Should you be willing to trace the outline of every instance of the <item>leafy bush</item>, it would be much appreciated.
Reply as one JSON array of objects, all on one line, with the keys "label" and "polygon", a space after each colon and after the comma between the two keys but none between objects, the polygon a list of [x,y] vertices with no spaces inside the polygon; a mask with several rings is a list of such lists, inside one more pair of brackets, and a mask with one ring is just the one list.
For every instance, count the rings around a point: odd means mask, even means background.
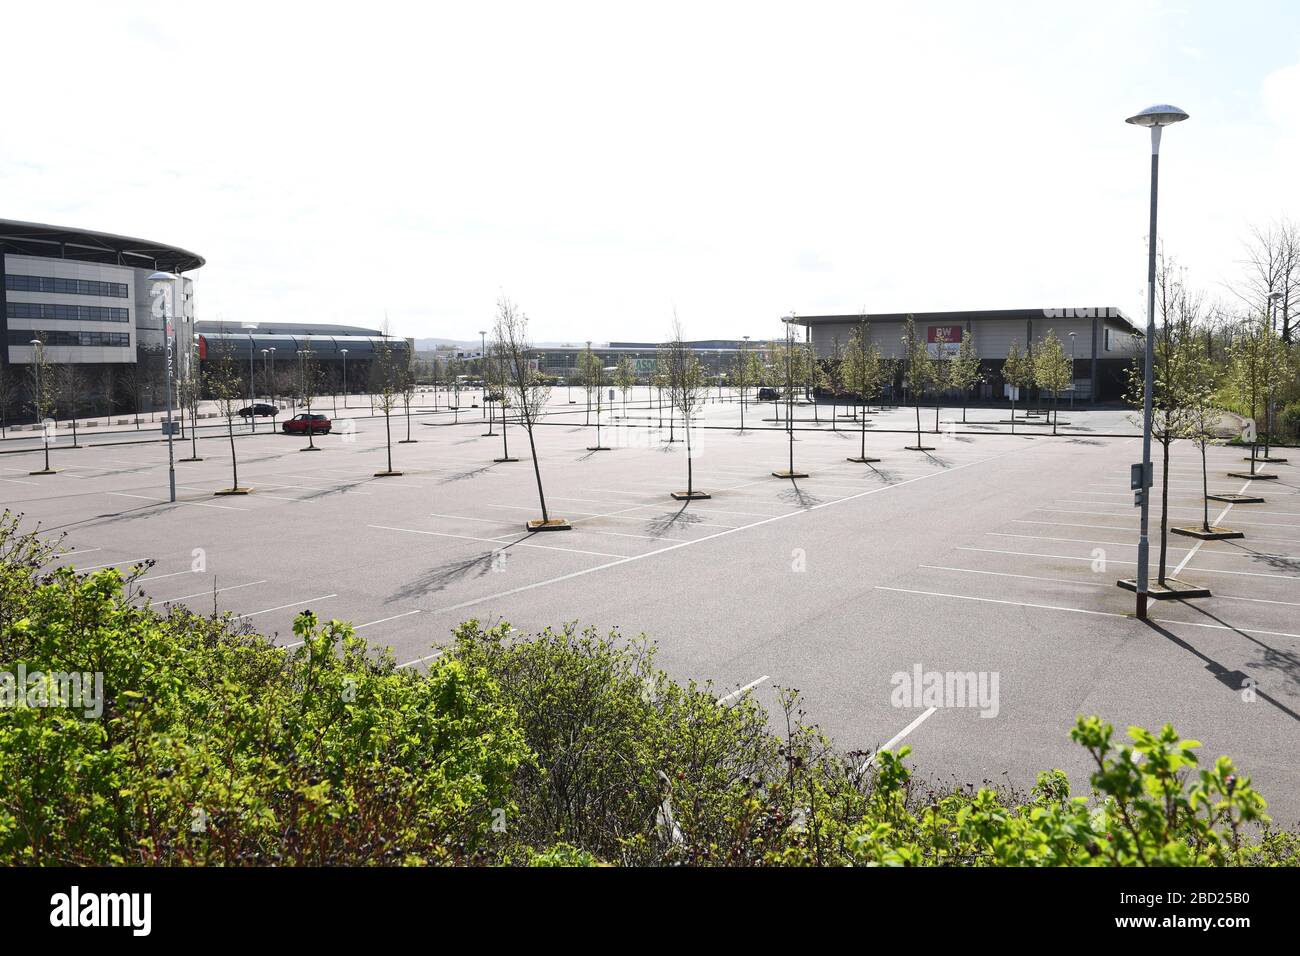
[{"label": "leafy bush", "polygon": [[[300,614],[293,629],[304,645],[287,653],[258,636],[238,633],[228,618],[206,619],[175,607],[165,615],[130,600],[121,575],[112,568],[81,578],[68,569],[37,573],[30,564],[5,562],[0,577],[5,609],[0,644],[5,668],[30,672],[101,672],[106,698],[100,720],[66,707],[5,707],[0,714],[0,861],[7,864],[202,863],[241,864],[404,863],[455,861],[473,853],[489,831],[493,809],[509,807],[509,781],[528,755],[514,718],[487,674],[453,658],[437,662],[426,677],[398,670],[387,656],[376,659],[344,623],[319,624],[311,613]],[[14,539],[16,520],[6,512],[0,530],[7,551],[40,555]]]},{"label": "leafy bush", "polygon": [[466,621],[426,675],[400,670],[335,620],[323,625],[308,611],[294,622],[302,647],[288,651],[240,628],[228,617],[203,617],[178,607],[161,613],[139,598],[134,574],[47,569],[58,548],[18,531],[18,519],[5,512],[0,527],[0,670],[101,672],[107,696],[99,720],[67,707],[0,707],[0,864],[415,864],[500,863],[535,866],[642,865],[1297,865],[1300,849],[1295,834],[1269,829],[1263,800],[1227,757],[1199,769],[1195,748],[1166,725],[1158,734],[1131,727],[1132,746],[1115,746],[1111,727],[1095,717],[1079,717],[1071,736],[1093,756],[1090,796],[1074,796],[1061,770],[1042,774],[1032,792],[917,783],[905,763],[910,748],[871,756],[837,751],[804,716],[797,692],[782,690],[778,732],[749,695],[719,703],[709,685],[679,685],[655,668],[650,644],[569,626],[530,636]]}]

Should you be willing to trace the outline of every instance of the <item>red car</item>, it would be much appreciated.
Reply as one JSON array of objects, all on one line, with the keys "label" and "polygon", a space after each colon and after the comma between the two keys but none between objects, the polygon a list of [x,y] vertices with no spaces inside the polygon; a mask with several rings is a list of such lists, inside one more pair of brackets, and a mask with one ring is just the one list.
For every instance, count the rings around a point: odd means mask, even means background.
[{"label": "red car", "polygon": [[328,417],[322,414],[313,414],[301,413],[283,422],[282,429],[285,434],[330,434],[332,423]]}]

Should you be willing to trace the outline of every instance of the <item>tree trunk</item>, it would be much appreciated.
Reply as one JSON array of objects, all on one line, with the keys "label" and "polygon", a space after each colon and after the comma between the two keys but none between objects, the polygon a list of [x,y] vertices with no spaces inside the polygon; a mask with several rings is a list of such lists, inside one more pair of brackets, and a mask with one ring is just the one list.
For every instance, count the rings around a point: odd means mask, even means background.
[{"label": "tree trunk", "polygon": [[688,497],[693,493],[693,469],[692,452],[690,432],[690,420],[689,415],[684,414],[684,424],[688,472],[688,476],[687,493]]},{"label": "tree trunk", "polygon": [[1162,493],[1160,531],[1161,538],[1160,543],[1159,566],[1158,582],[1163,586],[1166,578],[1168,530],[1168,489],[1170,440],[1167,438],[1161,441],[1163,451],[1162,460]]},{"label": "tree trunk", "polygon": [[865,453],[865,428],[866,420],[865,409],[861,416],[861,424],[860,428],[861,432],[861,442],[860,457],[864,459],[867,457]]},{"label": "tree trunk", "polygon": [[914,390],[913,396],[916,419],[916,428],[917,444],[918,450],[922,445],[920,411],[919,400],[919,396]]},{"label": "tree trunk", "polygon": [[390,413],[385,409],[386,442],[387,452],[387,471],[392,472],[391,443]]},{"label": "tree trunk", "polygon": [[228,435],[232,458],[232,473],[233,481],[232,488],[236,490],[239,486],[237,468],[237,458],[236,454],[233,430],[233,419],[227,415],[228,431]]},{"label": "tree trunk", "polygon": [[1203,530],[1208,533],[1211,531],[1208,519],[1208,477],[1206,451],[1206,444],[1203,442],[1201,446],[1203,489]]},{"label": "tree trunk", "polygon": [[542,481],[540,477],[540,470],[535,449],[533,434],[533,425],[531,419],[526,417],[524,422],[528,437],[533,463],[543,522],[549,522],[549,516],[544,496]]}]

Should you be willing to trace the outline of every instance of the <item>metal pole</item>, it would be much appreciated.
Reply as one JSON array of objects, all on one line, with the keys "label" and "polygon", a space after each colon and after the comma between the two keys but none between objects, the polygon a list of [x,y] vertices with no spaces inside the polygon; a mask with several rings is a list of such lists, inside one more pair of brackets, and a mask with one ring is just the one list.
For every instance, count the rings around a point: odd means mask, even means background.
[{"label": "metal pole", "polygon": [[169,483],[169,501],[176,502],[176,484],[174,466],[173,433],[173,412],[172,389],[173,374],[174,332],[173,319],[169,307],[169,297],[164,299],[164,314],[166,349],[167,409],[167,432]]},{"label": "metal pole", "polygon": [[249,337],[250,346],[249,359],[249,371],[250,375],[249,386],[249,406],[250,410],[249,419],[252,432],[256,433],[256,413],[253,407],[255,403],[254,381],[255,369],[254,361],[255,349],[255,342],[250,332]]},{"label": "metal pole", "polygon": [[1154,308],[1156,272],[1158,173],[1159,150],[1162,126],[1151,126],[1150,220],[1149,225],[1147,320],[1144,348],[1145,353],[1142,451],[1142,494],[1137,562],[1136,617],[1144,621],[1147,617],[1148,585],[1150,485],[1148,478],[1152,470],[1151,455],[1152,413],[1155,322]]}]

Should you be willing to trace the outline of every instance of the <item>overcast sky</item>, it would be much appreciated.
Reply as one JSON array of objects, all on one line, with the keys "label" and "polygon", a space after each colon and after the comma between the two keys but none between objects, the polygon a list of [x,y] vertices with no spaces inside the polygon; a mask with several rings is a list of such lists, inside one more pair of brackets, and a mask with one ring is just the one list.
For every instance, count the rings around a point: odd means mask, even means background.
[{"label": "overcast sky", "polygon": [[0,127],[0,216],[141,236],[198,251],[209,263],[194,275],[200,319],[383,323],[400,335],[469,338],[490,325],[495,299],[504,291],[527,311],[535,340],[662,338],[676,308],[690,337],[772,336],[782,314],[1117,305],[1136,318],[1143,313],[1149,136],[1122,119],[1153,102],[1172,102],[1192,115],[1163,138],[1161,234],[1167,246],[1212,293],[1236,275],[1247,226],[1300,210],[1300,5],[1285,2],[1155,3],[656,3],[245,3],[208,2],[11,4],[4,11],[4,122]]}]

